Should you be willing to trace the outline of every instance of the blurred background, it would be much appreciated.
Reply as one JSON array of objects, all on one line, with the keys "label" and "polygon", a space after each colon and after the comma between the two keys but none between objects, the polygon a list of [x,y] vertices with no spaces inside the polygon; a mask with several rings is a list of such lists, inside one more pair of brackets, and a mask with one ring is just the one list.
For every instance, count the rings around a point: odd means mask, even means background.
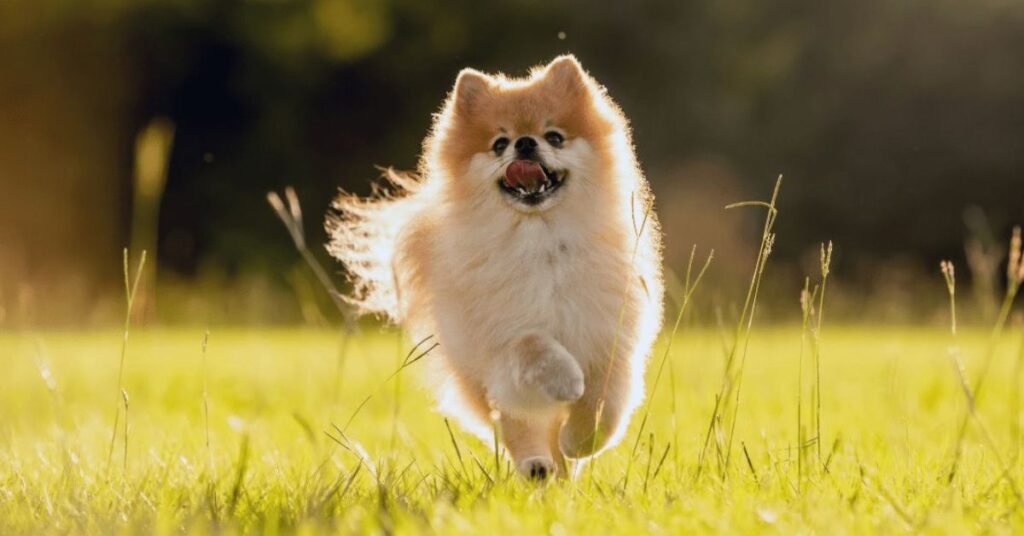
[{"label": "blurred background", "polygon": [[775,249],[766,276],[764,315],[781,321],[799,316],[798,292],[806,275],[816,275],[819,243],[832,239],[836,246],[830,304],[841,318],[882,322],[930,319],[945,298],[937,260],[952,257],[972,287],[976,316],[991,315],[1010,227],[1024,218],[1024,3],[1007,0],[865,0],[746,2],[616,2],[353,0],[6,0],[0,11],[0,327],[102,325],[123,315],[122,247],[150,250],[139,320],[155,323],[334,323],[337,313],[267,203],[266,193],[293,184],[303,207],[308,242],[340,286],[344,277],[323,252],[323,218],[338,187],[367,194],[380,166],[413,169],[421,140],[460,67],[518,74],[563,52],[575,53],[631,117],[640,158],[653,185],[667,238],[667,265],[682,271],[693,243],[717,253],[698,311],[730,313],[756,255],[762,213],[755,209],[723,210],[728,202],[767,198],[778,173],[784,175]]}]

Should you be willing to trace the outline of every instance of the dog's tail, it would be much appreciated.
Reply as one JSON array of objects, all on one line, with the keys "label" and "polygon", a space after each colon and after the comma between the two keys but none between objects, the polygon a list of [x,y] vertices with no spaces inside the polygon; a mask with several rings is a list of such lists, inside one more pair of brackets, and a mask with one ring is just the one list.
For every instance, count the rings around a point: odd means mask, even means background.
[{"label": "dog's tail", "polygon": [[401,321],[400,294],[396,269],[396,249],[400,233],[416,214],[414,194],[421,186],[420,182],[413,176],[386,169],[383,176],[390,187],[386,190],[376,185],[371,196],[364,198],[343,192],[334,201],[326,225],[330,240],[327,248],[330,254],[345,265],[352,290],[350,294],[342,297],[357,308],[360,313],[381,315],[396,323]]}]

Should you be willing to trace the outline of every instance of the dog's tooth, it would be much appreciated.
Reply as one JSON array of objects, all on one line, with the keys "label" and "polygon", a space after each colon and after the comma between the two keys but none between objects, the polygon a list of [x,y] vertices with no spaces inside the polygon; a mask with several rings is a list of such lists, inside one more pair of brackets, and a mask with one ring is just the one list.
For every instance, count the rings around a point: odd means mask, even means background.
[{"label": "dog's tooth", "polygon": [[542,183],[540,187],[539,192],[542,193],[546,191],[547,189],[547,183]]}]

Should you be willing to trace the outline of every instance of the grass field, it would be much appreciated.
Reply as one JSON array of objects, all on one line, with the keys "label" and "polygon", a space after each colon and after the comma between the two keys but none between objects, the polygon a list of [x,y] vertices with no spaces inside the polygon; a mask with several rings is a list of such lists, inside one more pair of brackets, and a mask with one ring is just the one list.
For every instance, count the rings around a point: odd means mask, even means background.
[{"label": "grass field", "polygon": [[[802,390],[798,389],[802,334],[800,326],[756,329],[751,337],[733,447],[727,461],[724,437],[712,437],[703,464],[698,464],[724,367],[723,343],[717,330],[681,329],[650,405],[650,418],[637,445],[642,407],[622,444],[579,471],[576,479],[539,486],[520,480],[489,445],[445,423],[415,379],[419,362],[388,379],[412,345],[389,332],[366,332],[352,338],[339,375],[341,336],[335,331],[305,329],[214,329],[204,356],[202,330],[155,330],[132,332],[126,360],[127,444],[123,426],[125,398],[118,388],[120,331],[0,334],[4,374],[0,396],[0,534],[52,532],[276,532],[532,534],[746,532],[792,533],[814,531],[828,534],[901,531],[1019,533],[1024,527],[1019,489],[1024,476],[1019,457],[1019,330],[1008,331],[995,349],[988,383],[978,402],[978,417],[967,429],[955,477],[948,479],[967,405],[950,353],[951,337],[939,328],[826,325],[821,342],[820,444],[814,440],[812,382],[805,339]],[[989,345],[988,331],[964,330],[958,337],[968,377],[975,377]],[[797,432],[798,391],[801,395],[803,434]],[[666,346],[662,340],[651,363],[657,365]],[[111,443],[116,411],[119,431]]]}]

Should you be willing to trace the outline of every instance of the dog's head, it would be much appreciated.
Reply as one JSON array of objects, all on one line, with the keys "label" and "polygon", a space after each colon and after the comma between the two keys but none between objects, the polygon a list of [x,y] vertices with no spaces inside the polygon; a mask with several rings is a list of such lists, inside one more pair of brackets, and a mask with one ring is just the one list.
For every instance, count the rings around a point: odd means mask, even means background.
[{"label": "dog's head", "polygon": [[604,91],[582,68],[573,56],[561,56],[545,66],[533,70],[528,78],[511,79],[502,75],[492,76],[468,68],[462,71],[443,110],[438,116],[427,146],[429,165],[440,166],[440,173],[453,183],[446,185],[460,198],[496,197],[519,212],[534,213],[548,210],[569,196],[581,195],[596,184],[613,163],[614,136],[617,132],[628,147],[627,129],[617,110],[604,95]]}]

